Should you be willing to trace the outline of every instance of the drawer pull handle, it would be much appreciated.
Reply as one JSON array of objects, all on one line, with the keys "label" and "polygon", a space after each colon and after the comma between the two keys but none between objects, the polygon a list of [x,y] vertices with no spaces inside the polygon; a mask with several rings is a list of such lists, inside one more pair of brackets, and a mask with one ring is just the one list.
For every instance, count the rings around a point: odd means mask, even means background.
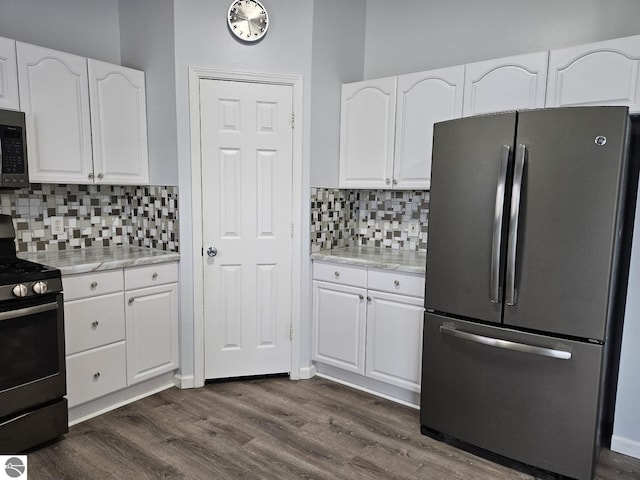
[{"label": "drawer pull handle", "polygon": [[158,273],[156,272],[155,271],[152,275],[152,280],[155,280],[153,281],[157,280],[158,276]]},{"label": "drawer pull handle", "polygon": [[99,326],[99,322],[97,321],[93,321],[91,324],[91,327],[94,331]]},{"label": "drawer pull handle", "polygon": [[96,372],[93,376],[93,380],[96,381],[98,381],[100,377],[100,372]]},{"label": "drawer pull handle", "polygon": [[399,287],[400,285],[400,284],[399,280],[394,280],[394,286]]},{"label": "drawer pull handle", "polygon": [[132,296],[130,299],[129,297],[128,304],[129,305],[131,305],[129,306],[133,305],[134,301],[134,299]]},{"label": "drawer pull handle", "polygon": [[334,275],[336,278],[340,276],[340,274],[337,270],[336,272],[335,270]]},{"label": "drawer pull handle", "polygon": [[90,284],[90,286],[91,290],[95,290],[97,287],[98,286],[98,282],[94,281]]}]

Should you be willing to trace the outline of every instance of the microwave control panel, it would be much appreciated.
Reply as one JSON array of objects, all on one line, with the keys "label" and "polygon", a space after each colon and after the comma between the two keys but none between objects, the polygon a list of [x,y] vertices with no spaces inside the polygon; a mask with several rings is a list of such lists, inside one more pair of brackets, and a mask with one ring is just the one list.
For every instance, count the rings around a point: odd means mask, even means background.
[{"label": "microwave control panel", "polygon": [[12,188],[17,189],[29,186],[27,163],[25,130],[24,119],[22,112],[9,112],[3,111],[2,114],[15,114],[17,121],[7,122],[0,113],[0,188]]}]

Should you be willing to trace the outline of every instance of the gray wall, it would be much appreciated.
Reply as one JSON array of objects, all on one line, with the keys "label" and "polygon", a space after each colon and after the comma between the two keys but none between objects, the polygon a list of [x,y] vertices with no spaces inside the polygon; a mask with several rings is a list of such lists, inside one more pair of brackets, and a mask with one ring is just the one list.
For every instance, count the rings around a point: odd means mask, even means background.
[{"label": "gray wall", "polygon": [[320,0],[313,3],[313,22],[311,116],[311,185],[321,187],[337,187],[339,170],[340,92],[342,83],[361,80],[364,68],[364,51],[366,0]]},{"label": "gray wall", "polygon": [[119,0],[2,0],[0,4],[0,36],[15,39],[20,41],[117,64],[120,64],[120,41],[118,8]]},{"label": "gray wall", "polygon": [[[257,44],[249,45],[239,43],[229,34],[226,22],[227,13],[230,2],[203,0],[175,0],[174,5],[174,30],[175,40],[178,161],[180,170],[179,190],[181,262],[181,358],[182,374],[188,376],[194,372],[193,341],[193,261],[194,249],[199,250],[201,243],[200,235],[192,235],[193,221],[191,210],[192,192],[188,73],[189,66],[252,72],[302,75],[304,84],[303,120],[296,122],[296,128],[303,128],[303,152],[302,156],[303,194],[306,199],[309,185],[309,151],[311,54],[313,0],[264,0],[265,6],[269,9],[270,25],[268,35]],[[303,259],[308,259],[309,245],[309,201],[304,201],[302,210],[303,241]],[[308,326],[309,318],[303,318],[300,336],[304,342],[301,348],[301,360],[303,365],[308,364],[310,355]],[[304,284],[309,283],[308,260],[303,262],[302,280]],[[304,287],[302,304],[310,317],[310,301]]]},{"label": "gray wall", "polygon": [[364,78],[368,79],[467,63],[517,54],[551,49],[640,33],[640,2],[636,0],[482,0],[453,0],[441,1],[407,0],[402,2],[402,9],[387,0],[367,0],[367,16]]},{"label": "gray wall", "polygon": [[178,173],[176,127],[176,108],[174,36],[173,0],[121,0],[119,9],[120,27],[120,43],[122,64],[145,72],[147,104],[147,130],[148,136],[150,185],[178,185]]}]

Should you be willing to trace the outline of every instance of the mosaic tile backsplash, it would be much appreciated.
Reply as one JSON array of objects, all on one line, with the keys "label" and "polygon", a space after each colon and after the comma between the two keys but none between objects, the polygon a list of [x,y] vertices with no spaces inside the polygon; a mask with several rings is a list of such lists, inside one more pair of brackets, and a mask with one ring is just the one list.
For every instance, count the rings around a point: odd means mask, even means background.
[{"label": "mosaic tile backsplash", "polygon": [[[73,185],[33,184],[30,189],[11,191],[0,191],[0,213],[12,216],[16,230],[16,245],[19,252],[28,252],[73,249],[99,246],[122,245],[141,246],[173,252],[179,252],[178,231],[178,187],[149,186]],[[52,228],[52,217],[61,217],[63,224],[63,233],[54,234]]]},{"label": "mosaic tile backsplash", "polygon": [[350,190],[311,188],[311,252],[349,246],[372,246],[396,249],[426,251],[429,204],[429,191]]}]

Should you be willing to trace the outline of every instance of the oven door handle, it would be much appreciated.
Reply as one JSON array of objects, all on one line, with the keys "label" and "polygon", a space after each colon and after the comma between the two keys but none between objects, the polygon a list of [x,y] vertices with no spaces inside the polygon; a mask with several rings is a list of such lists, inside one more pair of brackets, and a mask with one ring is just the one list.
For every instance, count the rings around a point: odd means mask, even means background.
[{"label": "oven door handle", "polygon": [[0,312],[0,321],[13,319],[27,316],[45,312],[52,310],[56,310],[58,307],[58,302],[52,302],[45,304],[39,305],[8,311]]}]

